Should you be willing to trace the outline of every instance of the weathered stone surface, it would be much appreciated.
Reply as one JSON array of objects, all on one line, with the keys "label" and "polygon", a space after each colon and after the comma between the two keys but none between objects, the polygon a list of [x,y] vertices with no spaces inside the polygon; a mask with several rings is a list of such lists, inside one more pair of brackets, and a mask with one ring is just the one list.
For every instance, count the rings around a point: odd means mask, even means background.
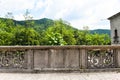
[{"label": "weathered stone surface", "polygon": [[[107,50],[115,50],[115,52],[113,51],[113,54],[109,53],[109,56],[111,56],[113,60],[114,57],[114,61],[112,62],[115,62],[112,68],[108,67],[108,66],[103,69],[99,68],[96,69],[99,70],[108,70],[105,68],[111,68],[109,69],[114,70],[114,68],[120,68],[120,46],[112,46],[108,45],[110,46],[69,46],[60,46],[54,47],[52,45],[52,49],[49,45],[49,48],[45,46],[43,47],[37,47],[33,48],[33,46],[28,48],[23,47],[21,47],[26,49],[20,49],[16,47],[13,47],[9,49],[9,47],[0,47],[1,53],[5,51],[6,50],[11,52],[12,51],[18,52],[23,50],[25,53],[25,60],[21,60],[23,59],[20,57],[18,57],[19,60],[24,62],[26,67],[24,69],[14,68],[0,68],[0,72],[20,72],[18,71],[25,72],[25,71],[32,72],[39,72],[46,71],[44,72],[51,71],[63,71],[61,72],[68,71],[78,71],[82,72],[86,71],[90,72],[89,68],[88,67],[88,56],[86,51],[93,51],[93,55],[94,54],[94,50],[98,50],[102,51]],[[7,60],[5,61],[5,62],[7,65],[9,61],[7,59],[8,59],[7,57],[9,56],[8,54],[6,58],[4,57],[2,58]],[[110,60],[108,56],[106,60],[109,62],[111,62],[108,60]],[[92,68],[93,72],[96,68]],[[96,54],[99,58],[100,56]],[[106,55],[108,55],[107,53]],[[12,56],[11,58],[13,58]],[[106,58],[102,58],[104,59]],[[102,59],[101,61],[103,61]],[[4,67],[3,65],[2,67]],[[119,71],[118,69],[117,71]],[[2,62],[2,59],[1,60]],[[17,61],[16,62],[17,64]]]},{"label": "weathered stone surface", "polygon": [[80,68],[85,69],[87,68],[87,51],[85,49],[81,49],[80,52]]},{"label": "weathered stone surface", "polygon": [[53,68],[63,68],[64,66],[64,55],[63,50],[50,50],[50,57],[49,55],[50,59],[49,58],[50,62],[50,67]]},{"label": "weathered stone surface", "polygon": [[68,49],[64,51],[65,59],[65,67],[68,68],[79,68],[79,50],[77,49]]},{"label": "weathered stone surface", "polygon": [[115,51],[117,52],[117,56],[115,57],[117,62],[117,67],[119,67],[120,69],[120,50]]},{"label": "weathered stone surface", "polygon": [[34,69],[33,68],[33,63],[34,65],[33,59],[34,55],[33,57],[33,50],[27,50],[26,55],[27,53],[27,58],[26,56],[27,60],[27,68],[30,70]]},{"label": "weathered stone surface", "polygon": [[47,68],[48,66],[48,50],[35,50],[34,53],[34,69],[36,69]]},{"label": "weathered stone surface", "polygon": [[[111,33],[111,43],[114,44],[120,44],[120,17],[120,13],[117,14],[113,16],[113,17],[109,19],[110,21]],[[115,32],[115,30],[117,30],[118,40],[119,42],[117,43],[114,42]]]}]

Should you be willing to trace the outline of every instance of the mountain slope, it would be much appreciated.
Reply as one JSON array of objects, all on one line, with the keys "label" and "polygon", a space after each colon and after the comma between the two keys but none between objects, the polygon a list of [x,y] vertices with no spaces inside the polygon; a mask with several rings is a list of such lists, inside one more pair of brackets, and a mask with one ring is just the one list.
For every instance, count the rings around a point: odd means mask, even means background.
[{"label": "mountain slope", "polygon": [[[34,23],[34,27],[39,27],[41,29],[47,29],[48,27],[53,25],[54,23],[54,21],[50,19],[46,18],[41,18],[43,19],[33,20],[29,20],[30,22],[34,22],[33,25]],[[25,21],[18,21],[14,20],[17,26],[18,25],[25,25]]]},{"label": "mountain slope", "polygon": [[111,31],[108,29],[97,29],[93,30],[90,30],[91,35],[92,34],[96,33],[101,34],[108,34],[110,36]]},{"label": "mountain slope", "polygon": [[[43,19],[34,20],[30,20],[28,21],[34,22],[34,27],[33,25],[34,29],[43,31],[44,30],[45,30],[49,27],[53,25],[54,25],[54,20],[46,18],[41,18]],[[110,37],[110,30],[108,29],[97,29],[93,30],[90,30],[91,35],[92,34],[96,33],[101,34],[108,34]],[[15,26],[18,25],[25,26],[25,21],[21,21],[13,20]],[[1,18],[0,17],[0,21],[1,19],[2,21],[6,22],[11,19]],[[75,30],[77,28],[71,28]],[[71,27],[72,27],[72,26],[71,25]]]}]

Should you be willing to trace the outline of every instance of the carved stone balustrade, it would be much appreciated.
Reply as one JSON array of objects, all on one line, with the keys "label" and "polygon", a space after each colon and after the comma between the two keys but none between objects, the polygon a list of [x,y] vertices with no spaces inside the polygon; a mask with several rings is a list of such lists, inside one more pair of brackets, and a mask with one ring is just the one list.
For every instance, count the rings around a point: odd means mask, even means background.
[{"label": "carved stone balustrade", "polygon": [[53,71],[59,71],[57,72],[64,71],[76,71],[83,72],[87,71],[104,70],[119,70],[120,68],[120,46],[111,45],[99,46],[81,46],[77,45],[73,46],[69,45],[71,46],[0,46],[0,72],[36,72]]}]

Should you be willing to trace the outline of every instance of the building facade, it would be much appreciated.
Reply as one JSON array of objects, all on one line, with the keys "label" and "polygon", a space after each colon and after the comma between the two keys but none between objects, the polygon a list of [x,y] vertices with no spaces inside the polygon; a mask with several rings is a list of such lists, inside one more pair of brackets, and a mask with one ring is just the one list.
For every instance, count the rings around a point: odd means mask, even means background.
[{"label": "building facade", "polygon": [[120,12],[108,18],[110,20],[111,34],[111,44],[113,45],[117,45],[118,44],[119,46],[120,42]]}]

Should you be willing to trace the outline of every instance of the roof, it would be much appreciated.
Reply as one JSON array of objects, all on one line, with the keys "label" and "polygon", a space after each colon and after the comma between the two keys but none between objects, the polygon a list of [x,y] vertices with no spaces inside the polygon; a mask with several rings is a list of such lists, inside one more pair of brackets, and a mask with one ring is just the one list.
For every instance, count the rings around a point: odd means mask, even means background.
[{"label": "roof", "polygon": [[112,16],[108,18],[110,20],[120,15],[120,12],[117,13]]}]

